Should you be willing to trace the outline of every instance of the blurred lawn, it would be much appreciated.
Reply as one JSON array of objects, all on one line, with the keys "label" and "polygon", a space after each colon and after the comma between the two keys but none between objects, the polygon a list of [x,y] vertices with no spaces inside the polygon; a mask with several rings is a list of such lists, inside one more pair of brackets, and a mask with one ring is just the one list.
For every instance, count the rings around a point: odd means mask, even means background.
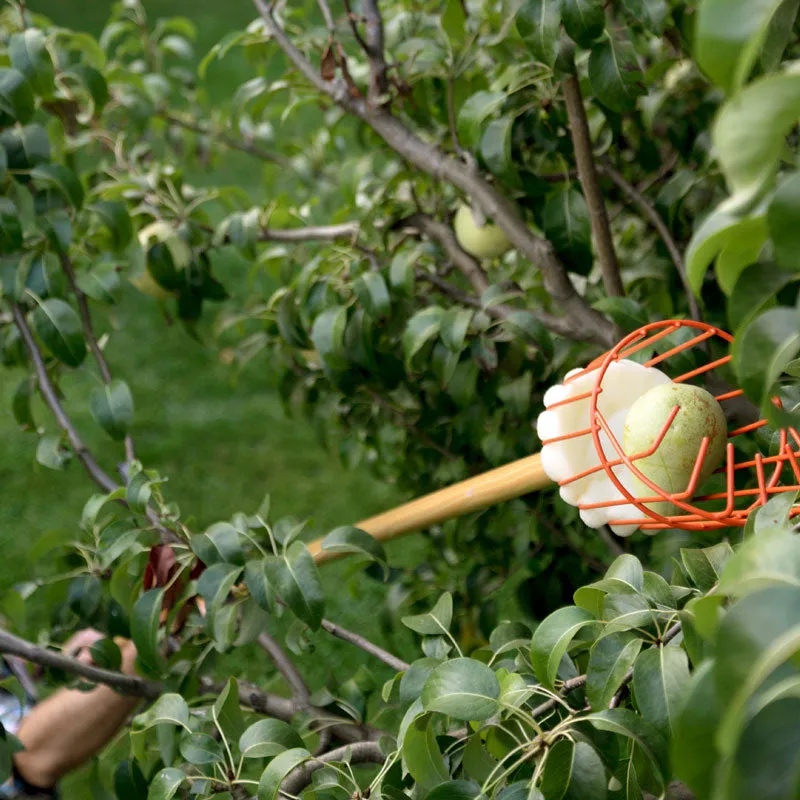
[{"label": "blurred lawn", "polygon": [[[392,489],[376,482],[364,471],[344,471],[335,456],[323,450],[303,418],[286,419],[280,407],[267,363],[258,360],[234,382],[231,369],[220,364],[214,350],[195,343],[177,323],[168,327],[156,303],[129,288],[112,317],[113,330],[107,353],[113,373],[128,380],[136,402],[135,434],[140,460],[170,478],[165,490],[198,530],[239,510],[253,511],[269,491],[275,514],[314,518],[317,532],[354,521],[392,505],[398,499]],[[10,400],[22,371],[7,372],[0,388],[0,539],[6,568],[0,571],[0,592],[35,574],[27,552],[42,535],[57,529],[66,539],[78,536],[77,519],[92,487],[79,465],[73,464],[63,473],[55,473],[35,464],[36,438],[18,431],[10,412]],[[346,626],[353,627],[396,650],[408,650],[409,638],[389,642],[379,627],[377,610],[382,604],[383,587],[353,572],[346,564],[336,564],[323,572],[329,599],[328,616]],[[198,58],[230,30],[246,25],[255,16],[248,1],[223,3],[213,0],[146,0],[149,18],[178,14],[190,17],[198,26]],[[92,366],[86,366],[64,380],[65,402],[74,420],[109,472],[121,457],[119,447],[106,439],[89,417],[87,395],[96,382]],[[30,0],[29,7],[63,25],[99,34],[111,4],[106,0]],[[318,686],[329,677],[343,678],[361,659],[361,654],[318,633],[314,657],[303,659],[307,678]],[[260,203],[260,166],[235,153],[224,160],[225,172],[208,178],[255,190],[254,199]],[[228,95],[250,74],[234,53],[208,71],[212,96]],[[261,652],[251,646],[231,658],[231,671],[263,683],[272,672]],[[247,266],[231,257],[222,264],[222,279],[233,292]],[[67,781],[66,797],[90,797],[80,775]],[[36,411],[37,422],[55,430],[47,412],[40,405]]]}]

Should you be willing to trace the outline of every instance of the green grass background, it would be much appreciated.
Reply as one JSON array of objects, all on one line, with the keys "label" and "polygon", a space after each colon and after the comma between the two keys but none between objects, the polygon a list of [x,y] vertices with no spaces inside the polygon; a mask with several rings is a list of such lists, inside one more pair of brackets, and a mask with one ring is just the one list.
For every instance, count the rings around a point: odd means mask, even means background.
[{"label": "green grass background", "polygon": [[[234,380],[232,369],[221,364],[213,347],[204,347],[191,339],[179,324],[167,325],[157,304],[129,287],[112,315],[109,329],[96,314],[100,328],[112,332],[107,352],[113,374],[126,379],[134,392],[136,415],[133,431],[141,460],[170,478],[165,490],[199,531],[213,521],[229,518],[235,511],[253,511],[268,491],[276,514],[312,518],[318,532],[349,523],[388,507],[399,499],[392,489],[377,482],[364,470],[345,471],[334,454],[326,452],[303,417],[287,418],[280,407],[268,363],[259,359]],[[78,519],[92,487],[77,462],[60,474],[35,464],[36,437],[19,431],[11,415],[10,399],[24,372],[4,370],[0,392],[0,540],[5,568],[0,571],[0,592],[48,567],[28,557],[32,546],[48,533],[65,540],[79,536]],[[329,617],[409,656],[409,637],[385,634],[379,627],[377,611],[385,588],[337,563],[324,571]],[[243,27],[255,16],[247,0],[146,0],[149,19],[180,14],[191,18],[198,27],[197,58],[230,30]],[[99,431],[88,413],[88,393],[98,380],[89,362],[64,381],[65,402],[74,420],[108,471],[121,459],[120,449]],[[29,0],[28,7],[65,26],[99,34],[111,5],[104,0]],[[308,680],[317,686],[330,677],[343,678],[363,659],[359,652],[318,633],[313,656],[302,661]],[[262,165],[238,153],[223,159],[222,171],[196,179],[239,185],[252,191],[255,202],[268,201],[268,187],[261,184]],[[229,96],[239,84],[251,76],[246,64],[233,53],[209,69],[208,86],[212,96]],[[272,669],[256,646],[238,651],[231,662],[232,671],[262,683],[271,681]],[[225,285],[234,292],[244,282],[247,265],[231,258],[222,266]],[[82,774],[66,781],[66,798],[90,797]],[[42,405],[36,407],[37,423],[56,430]]]}]

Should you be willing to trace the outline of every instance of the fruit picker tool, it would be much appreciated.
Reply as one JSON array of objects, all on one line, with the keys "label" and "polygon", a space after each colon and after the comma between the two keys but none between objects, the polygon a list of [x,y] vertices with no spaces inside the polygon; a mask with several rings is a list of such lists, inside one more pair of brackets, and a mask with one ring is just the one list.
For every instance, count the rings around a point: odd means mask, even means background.
[{"label": "fruit picker tool", "polygon": [[[563,499],[579,508],[584,522],[594,528],[607,524],[621,536],[640,528],[652,534],[662,529],[707,530],[744,525],[750,512],[776,494],[800,488],[800,436],[793,427],[777,430],[771,454],[756,453],[736,460],[735,438],[769,424],[764,419],[728,430],[722,414],[721,442],[705,427],[686,425],[692,410],[678,399],[662,416],[647,398],[640,403],[637,419],[652,417],[643,437],[625,428],[628,412],[637,400],[659,387],[700,386],[711,373],[731,361],[730,354],[711,359],[712,344],[722,344],[726,354],[734,337],[712,325],[686,320],[665,320],[642,326],[584,368],[568,373],[563,383],[550,388],[544,398],[545,409],[537,422],[543,451],[435,492],[355,524],[382,542],[558,484]],[[321,539],[308,545],[316,563],[326,563],[345,554],[324,550]],[[677,445],[684,465],[682,476],[677,476],[668,449]],[[721,406],[744,393],[734,388],[708,401]],[[679,387],[673,397],[683,397]]]}]

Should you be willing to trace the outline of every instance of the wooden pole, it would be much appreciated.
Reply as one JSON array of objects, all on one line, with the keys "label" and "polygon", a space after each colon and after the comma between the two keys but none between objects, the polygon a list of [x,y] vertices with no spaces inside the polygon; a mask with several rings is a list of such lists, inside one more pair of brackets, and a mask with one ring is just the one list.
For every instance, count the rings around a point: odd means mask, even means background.
[{"label": "wooden pole", "polygon": [[[382,543],[409,533],[427,528],[435,524],[548,487],[553,484],[542,468],[540,454],[535,454],[411,501],[394,509],[355,523],[355,527],[363,529]],[[316,563],[321,564],[340,558],[347,554],[325,551],[321,549],[322,538],[309,544],[309,549]]]}]

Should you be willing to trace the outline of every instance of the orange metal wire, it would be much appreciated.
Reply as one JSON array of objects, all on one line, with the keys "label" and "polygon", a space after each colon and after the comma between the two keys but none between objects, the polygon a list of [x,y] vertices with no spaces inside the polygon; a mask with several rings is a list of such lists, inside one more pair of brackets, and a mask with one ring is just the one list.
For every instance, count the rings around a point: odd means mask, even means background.
[{"label": "orange metal wire", "polygon": [[[656,451],[680,410],[678,405],[674,408],[650,448],[640,453],[627,455],[598,406],[598,399],[603,391],[603,381],[610,365],[649,348],[660,352],[642,363],[669,371],[670,359],[699,346],[709,348],[715,338],[723,341],[726,351],[734,338],[727,332],[705,323],[686,320],[666,320],[646,325],[628,335],[611,350],[565,380],[568,384],[593,371],[597,372],[592,390],[552,404],[550,409],[590,399],[588,427],[544,441],[542,445],[591,436],[600,464],[559,482],[565,485],[603,470],[621,495],[622,499],[578,505],[583,510],[633,505],[642,513],[641,518],[610,520],[611,525],[637,525],[646,530],[677,528],[689,530],[715,529],[732,526],[744,526],[750,512],[768,501],[772,495],[800,489],[800,435],[793,427],[779,431],[777,454],[765,456],[757,452],[754,457],[737,462],[733,438],[767,425],[764,420],[730,430],[724,465],[716,471],[725,477],[725,490],[694,497],[709,443],[706,437],[700,444],[688,486],[681,492],[666,492],[637,469],[636,461],[651,455]],[[706,374],[727,364],[732,356],[726,355],[705,362],[673,377],[673,382],[686,382],[696,378],[705,378]],[[624,464],[638,480],[653,493],[647,496],[633,496],[613,471]],[[662,515],[647,505],[665,501],[676,507],[677,513]],[[721,404],[743,394],[742,390],[737,389],[715,396]],[[668,337],[679,335],[682,330],[697,334],[682,342],[672,343]],[[609,440],[613,452],[606,453],[600,433]],[[707,359],[706,348],[693,353]],[[747,481],[745,471],[750,471],[751,481]]]}]

